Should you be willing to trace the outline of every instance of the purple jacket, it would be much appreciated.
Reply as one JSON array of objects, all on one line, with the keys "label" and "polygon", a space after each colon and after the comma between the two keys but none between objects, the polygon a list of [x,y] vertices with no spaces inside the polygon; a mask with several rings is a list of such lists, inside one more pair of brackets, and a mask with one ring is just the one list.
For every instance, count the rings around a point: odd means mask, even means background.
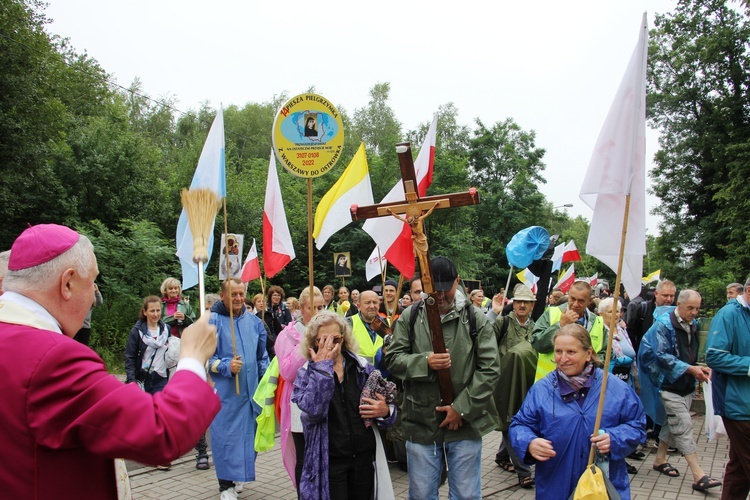
[{"label": "purple jacket", "polygon": [[[304,463],[299,487],[300,499],[305,500],[329,500],[329,454],[328,413],[331,399],[335,388],[333,366],[333,360],[326,360],[315,363],[309,362],[299,369],[294,385],[292,400],[297,403],[302,412],[305,442]],[[357,362],[357,384],[360,389],[364,387],[368,376],[375,369],[365,359],[348,351],[344,351],[345,356]],[[390,427],[396,421],[396,408],[392,406],[390,416],[376,421],[379,427],[384,428]]]}]

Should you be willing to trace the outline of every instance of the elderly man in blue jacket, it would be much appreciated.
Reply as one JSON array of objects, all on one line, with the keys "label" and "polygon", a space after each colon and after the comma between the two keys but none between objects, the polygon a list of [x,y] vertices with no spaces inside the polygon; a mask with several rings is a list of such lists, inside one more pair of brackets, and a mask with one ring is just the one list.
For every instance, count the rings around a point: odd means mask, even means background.
[{"label": "elderly man in blue jacket", "polygon": [[690,414],[690,408],[697,381],[704,382],[710,377],[710,368],[697,365],[699,343],[697,338],[698,326],[695,319],[700,309],[701,297],[697,291],[686,289],[679,294],[676,307],[667,306],[657,307],[654,313],[654,322],[643,338],[638,353],[639,378],[641,385],[641,397],[647,413],[658,424],[662,424],[659,446],[653,466],[655,470],[669,477],[678,477],[681,473],[666,460],[668,446],[676,446],[684,455],[694,479],[693,490],[701,491],[720,486],[721,482],[708,476],[699,464]]}]

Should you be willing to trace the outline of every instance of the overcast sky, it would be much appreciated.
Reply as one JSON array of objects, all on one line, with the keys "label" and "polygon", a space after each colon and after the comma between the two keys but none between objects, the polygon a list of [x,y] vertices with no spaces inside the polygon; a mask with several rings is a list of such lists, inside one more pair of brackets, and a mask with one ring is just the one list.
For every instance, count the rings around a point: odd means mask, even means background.
[{"label": "overcast sky", "polygon": [[[466,0],[458,2],[412,0],[369,2],[330,0],[324,2],[224,0],[204,1],[176,0],[49,0],[50,32],[69,38],[74,48],[95,58],[119,85],[128,86],[138,76],[146,93],[155,98],[175,97],[178,109],[186,111],[206,101],[213,107],[268,101],[285,91],[292,95],[304,92],[310,87],[350,113],[368,103],[370,89],[378,82],[391,82],[391,105],[405,131],[429,121],[440,105],[453,102],[459,111],[459,123],[472,126],[477,117],[488,126],[510,117],[524,129],[537,131],[537,146],[545,149],[546,183],[539,188],[555,205],[574,204],[567,213],[591,218],[591,211],[577,197],[598,134],[635,46],[642,13],[647,10],[650,29],[655,15],[672,11],[675,0],[490,1]],[[647,130],[647,167],[650,171],[659,133]],[[658,219],[650,214],[646,219],[649,232],[656,235]],[[658,201],[649,195],[646,206],[650,210]]]}]

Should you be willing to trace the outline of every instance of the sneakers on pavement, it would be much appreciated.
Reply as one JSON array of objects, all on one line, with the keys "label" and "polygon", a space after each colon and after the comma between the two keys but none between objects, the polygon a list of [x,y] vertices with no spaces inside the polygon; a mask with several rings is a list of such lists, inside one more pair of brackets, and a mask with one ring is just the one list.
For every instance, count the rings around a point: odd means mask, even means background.
[{"label": "sneakers on pavement", "polygon": [[222,491],[220,495],[220,499],[218,500],[235,500],[238,498],[237,493],[234,488],[229,488],[229,489]]}]

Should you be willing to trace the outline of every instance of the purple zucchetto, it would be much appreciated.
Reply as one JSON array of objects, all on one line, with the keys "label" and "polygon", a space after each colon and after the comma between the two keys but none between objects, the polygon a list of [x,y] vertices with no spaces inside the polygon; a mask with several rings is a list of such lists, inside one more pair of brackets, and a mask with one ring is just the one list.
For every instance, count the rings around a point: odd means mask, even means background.
[{"label": "purple zucchetto", "polygon": [[14,242],[11,248],[11,254],[8,264],[9,271],[17,271],[33,267],[48,262],[73,247],[80,237],[79,233],[67,227],[55,224],[40,224],[30,227],[22,232]]}]

